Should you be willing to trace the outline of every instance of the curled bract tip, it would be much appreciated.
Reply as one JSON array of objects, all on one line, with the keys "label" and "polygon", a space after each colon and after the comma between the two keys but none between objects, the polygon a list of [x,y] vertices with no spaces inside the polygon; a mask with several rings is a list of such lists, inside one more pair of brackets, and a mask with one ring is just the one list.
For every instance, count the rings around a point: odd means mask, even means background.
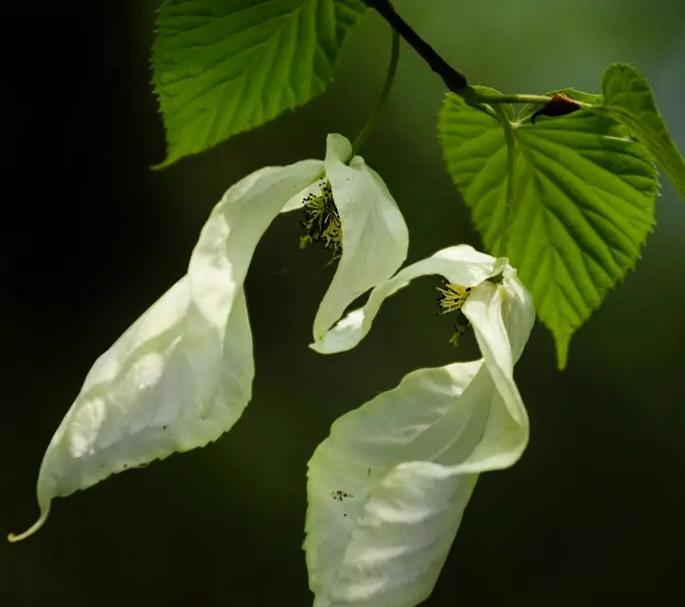
[{"label": "curled bract tip", "polygon": [[39,519],[31,526],[25,531],[19,534],[11,533],[7,534],[7,539],[9,543],[16,543],[26,539],[31,536],[39,530],[43,526],[47,519],[50,510],[49,507],[43,510],[42,509]]}]

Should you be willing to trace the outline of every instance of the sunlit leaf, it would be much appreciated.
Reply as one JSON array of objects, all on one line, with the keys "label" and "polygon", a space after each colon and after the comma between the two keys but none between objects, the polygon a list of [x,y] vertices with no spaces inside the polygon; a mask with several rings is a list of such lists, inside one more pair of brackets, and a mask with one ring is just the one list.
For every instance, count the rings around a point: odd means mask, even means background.
[{"label": "sunlit leaf", "polygon": [[332,77],[339,49],[347,31],[357,20],[365,8],[361,0],[167,0],[160,9],[153,55],[154,81],[167,134],[168,154],[162,166],[167,165],[186,155],[201,152],[240,132],[248,130],[276,117],[285,110],[301,105],[324,90]]},{"label": "sunlit leaf", "polygon": [[665,123],[657,108],[652,89],[647,80],[628,64],[617,63],[611,65],[605,73],[603,83],[604,100],[603,107],[613,119],[626,126],[634,137],[644,144],[654,156],[659,164],[672,181],[683,197],[685,197],[685,160],[672,139]]},{"label": "sunlit leaf", "polygon": [[446,98],[440,117],[440,136],[449,173],[471,209],[473,221],[482,235],[487,249],[497,254],[508,256],[534,297],[539,316],[555,336],[559,367],[565,367],[569,342],[574,331],[584,323],[606,294],[637,262],[641,247],[654,223],[654,205],[657,189],[656,171],[645,147],[627,137],[622,127],[608,118],[582,111],[558,118],[540,117],[536,123],[506,120],[468,106],[453,94]]}]

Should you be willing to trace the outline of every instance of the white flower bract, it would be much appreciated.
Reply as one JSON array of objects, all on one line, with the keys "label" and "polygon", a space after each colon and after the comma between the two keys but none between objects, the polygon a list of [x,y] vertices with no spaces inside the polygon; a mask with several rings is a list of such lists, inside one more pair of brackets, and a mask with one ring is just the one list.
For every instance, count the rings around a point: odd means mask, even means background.
[{"label": "white flower bract", "polygon": [[311,588],[315,595],[315,607],[413,607],[430,595],[458,528],[479,473],[511,466],[520,456],[528,442],[528,418],[513,377],[513,366],[520,356],[534,322],[532,301],[506,260],[493,258],[464,245],[447,248],[404,269],[392,278],[377,285],[364,307],[351,312],[311,347],[325,354],[351,349],[367,334],[383,300],[421,275],[440,274],[451,283],[473,288],[461,309],[472,325],[482,356],[479,360],[413,371],[398,385],[337,420],[308,463],[308,504],[305,547]]},{"label": "white flower bract", "polygon": [[[328,135],[326,161],[306,160],[282,167],[269,167],[256,171],[230,188],[210,214],[191,256],[187,274],[176,283],[125,332],[93,365],[81,390],[49,444],[40,469],[37,490],[41,517],[27,532],[10,537],[14,542],[35,532],[46,520],[52,499],[91,486],[114,473],[209,443],[231,428],[250,400],[254,368],[251,335],[243,285],[256,245],[278,213],[301,208],[305,191],[327,178],[339,208],[343,234],[342,257],[331,284],[322,301],[315,326],[327,329],[359,294],[392,275],[405,259],[408,241],[407,230],[397,206],[380,179],[359,157],[351,158],[351,144],[341,135]],[[384,252],[383,261],[369,262],[379,254],[380,246]]]}]

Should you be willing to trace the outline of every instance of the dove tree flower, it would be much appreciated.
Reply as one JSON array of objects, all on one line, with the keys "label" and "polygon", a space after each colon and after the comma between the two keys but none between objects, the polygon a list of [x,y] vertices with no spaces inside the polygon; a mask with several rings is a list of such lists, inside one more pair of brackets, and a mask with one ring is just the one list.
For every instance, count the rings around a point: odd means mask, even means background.
[{"label": "dove tree flower", "polygon": [[321,302],[314,324],[314,338],[322,336],[355,298],[394,273],[405,260],[409,236],[402,215],[382,180],[359,156],[351,157],[351,144],[341,135],[329,135],[325,160],[306,160],[286,166],[261,168],[232,186],[213,210],[192,253],[187,272],[94,363],[78,395],[49,444],[39,472],[37,496],[41,512],[39,520],[25,533],[9,537],[16,541],[36,531],[46,520],[52,499],[90,486],[115,473],[212,442],[233,426],[250,400],[254,368],[251,335],[243,283],[256,245],[277,214],[305,207],[305,239],[321,241],[339,255],[339,263],[330,285]]},{"label": "dove tree flower", "polygon": [[410,372],[396,388],[383,393],[337,420],[309,462],[305,550],[315,607],[413,607],[430,594],[444,562],[480,472],[505,468],[516,462],[527,444],[529,427],[527,414],[512,374],[527,340],[535,318],[530,296],[504,258],[497,259],[464,245],[447,248],[406,268],[374,288],[365,306],[352,311],[311,347],[326,355],[351,349],[365,337],[384,300],[422,275],[441,275],[445,280],[441,309],[461,312],[473,329],[483,358]]}]

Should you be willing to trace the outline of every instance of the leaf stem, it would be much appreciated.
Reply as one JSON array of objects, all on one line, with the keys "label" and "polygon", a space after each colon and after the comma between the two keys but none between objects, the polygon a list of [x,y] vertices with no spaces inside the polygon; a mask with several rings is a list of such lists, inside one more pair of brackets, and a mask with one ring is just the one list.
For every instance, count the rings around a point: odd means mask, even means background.
[{"label": "leaf stem", "polygon": [[399,60],[400,44],[400,37],[396,29],[392,29],[391,55],[384,84],[377,103],[375,107],[368,117],[364,125],[354,141],[352,146],[354,156],[365,143],[370,133],[373,129],[388,99],[395,77]]},{"label": "leaf stem", "polygon": [[431,69],[441,77],[450,91],[461,94],[467,86],[467,80],[465,76],[451,66],[425,41],[417,33],[396,11],[389,0],[364,0],[367,6],[376,10],[405,41],[424,59]]},{"label": "leaf stem", "polygon": [[533,104],[546,104],[553,100],[551,96],[544,95],[522,94],[497,94],[480,92],[469,86],[462,94],[465,100],[472,102],[494,104],[522,103]]}]

